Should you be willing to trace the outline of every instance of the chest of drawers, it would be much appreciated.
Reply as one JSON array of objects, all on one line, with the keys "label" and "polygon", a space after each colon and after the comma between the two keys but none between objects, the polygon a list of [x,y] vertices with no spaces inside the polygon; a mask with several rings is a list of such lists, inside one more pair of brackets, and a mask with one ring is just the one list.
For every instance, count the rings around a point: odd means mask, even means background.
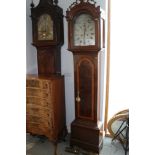
[{"label": "chest of drawers", "polygon": [[46,136],[49,140],[56,141],[59,139],[59,138],[63,133],[65,131],[66,123],[65,107],[64,86],[64,77],[62,76],[52,75],[27,75],[26,82],[26,127],[27,133],[35,134],[38,135],[42,135]]}]

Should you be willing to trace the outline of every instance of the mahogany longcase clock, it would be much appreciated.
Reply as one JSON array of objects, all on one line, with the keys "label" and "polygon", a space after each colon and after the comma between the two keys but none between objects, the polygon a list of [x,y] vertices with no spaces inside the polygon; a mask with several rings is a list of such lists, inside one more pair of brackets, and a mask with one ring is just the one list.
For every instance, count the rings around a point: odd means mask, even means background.
[{"label": "mahogany longcase clock", "polygon": [[100,91],[100,66],[101,60],[100,56],[101,52],[104,47],[104,20],[102,12],[100,6],[96,6],[96,2],[93,0],[76,0],[69,8],[66,13],[66,17],[68,22],[68,50],[73,53],[74,61],[74,70],[75,92],[75,119],[71,125],[71,134],[70,145],[73,146],[75,145],[98,153],[101,149],[103,138],[102,132],[103,124],[100,120],[100,95],[99,97]]},{"label": "mahogany longcase clock", "polygon": [[33,43],[32,43],[37,49],[38,69],[38,74],[60,74],[61,72],[61,46],[62,46],[64,42],[64,38],[63,17],[63,10],[56,4],[58,4],[58,0],[40,0],[38,6],[34,7],[34,5],[32,2],[31,7],[32,28],[33,34]]}]

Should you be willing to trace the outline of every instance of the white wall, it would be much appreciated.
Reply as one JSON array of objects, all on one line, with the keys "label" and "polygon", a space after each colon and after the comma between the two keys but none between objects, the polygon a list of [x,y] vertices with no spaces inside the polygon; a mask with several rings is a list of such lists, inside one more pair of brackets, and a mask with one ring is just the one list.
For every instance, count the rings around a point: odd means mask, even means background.
[{"label": "white wall", "polygon": [[[127,18],[125,15],[127,12],[128,5],[121,0],[117,0],[117,3],[115,0],[111,0],[111,40],[110,63],[110,75],[109,94],[109,114],[108,118],[110,119],[113,115],[119,111],[129,108],[128,97],[130,93],[127,89],[131,83],[130,84],[129,72],[128,67],[132,61],[129,63],[128,50],[127,39],[127,35],[126,35],[129,30],[129,29],[126,25],[125,27]],[[121,13],[123,12],[124,14]]]},{"label": "white wall", "polygon": [[37,73],[37,55],[36,48],[31,45],[32,41],[32,25],[30,15],[30,6],[31,0],[27,0],[26,3],[26,72],[30,74],[34,74]]},{"label": "white wall", "polygon": [[[61,65],[62,63],[61,70],[62,74],[65,75],[65,95],[66,109],[66,113],[67,127],[70,133],[70,123],[74,120],[75,116],[74,101],[74,82],[73,61],[73,57],[72,53],[67,50],[68,46],[68,41],[67,37],[68,32],[67,27],[67,22],[65,18],[64,19],[64,45],[62,46],[61,53]],[[26,10],[27,10],[26,18],[27,28],[26,27],[27,31],[26,33],[27,35],[27,51],[26,55],[27,61],[27,73],[37,73],[37,61],[36,57],[37,57],[36,53],[36,49],[31,45],[32,39],[32,28],[30,16],[30,6],[31,0],[27,0]],[[63,14],[66,15],[66,12],[67,8],[76,0],[59,0],[59,6],[63,8]],[[97,4],[101,6],[101,8],[105,9],[105,0],[96,0]],[[34,0],[34,4],[37,5],[39,1],[40,0]]]}]

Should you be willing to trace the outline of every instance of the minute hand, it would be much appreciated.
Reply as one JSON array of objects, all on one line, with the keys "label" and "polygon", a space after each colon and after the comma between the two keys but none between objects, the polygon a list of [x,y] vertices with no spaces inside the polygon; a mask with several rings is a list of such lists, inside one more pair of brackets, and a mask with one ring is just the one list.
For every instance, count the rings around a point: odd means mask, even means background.
[{"label": "minute hand", "polygon": [[86,25],[84,23],[83,27],[84,25],[84,41],[83,39],[84,46],[86,44],[85,40],[86,30]]}]

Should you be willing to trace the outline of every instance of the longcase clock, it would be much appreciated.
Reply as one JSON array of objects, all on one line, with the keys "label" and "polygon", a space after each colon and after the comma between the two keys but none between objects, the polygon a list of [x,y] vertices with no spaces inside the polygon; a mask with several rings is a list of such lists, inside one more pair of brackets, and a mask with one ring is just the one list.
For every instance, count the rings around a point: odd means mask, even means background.
[{"label": "longcase clock", "polygon": [[103,127],[103,123],[100,120],[100,88],[100,73],[101,57],[100,59],[101,52],[104,47],[104,20],[102,12],[100,6],[96,6],[96,2],[93,0],[76,0],[68,9],[66,13],[66,17],[68,22],[68,50],[73,53],[74,61],[74,70],[75,92],[75,120],[71,124],[71,134],[70,145],[73,146],[75,145],[98,153],[100,151],[103,141],[103,136],[101,131]]},{"label": "longcase clock", "polygon": [[58,4],[58,0],[40,0],[38,6],[34,7],[34,5],[32,2],[31,7],[32,28],[33,34],[33,43],[32,43],[37,49],[38,70],[38,74],[57,74],[61,73],[61,46],[62,46],[64,42],[64,38],[63,17],[63,10],[56,4]]}]

